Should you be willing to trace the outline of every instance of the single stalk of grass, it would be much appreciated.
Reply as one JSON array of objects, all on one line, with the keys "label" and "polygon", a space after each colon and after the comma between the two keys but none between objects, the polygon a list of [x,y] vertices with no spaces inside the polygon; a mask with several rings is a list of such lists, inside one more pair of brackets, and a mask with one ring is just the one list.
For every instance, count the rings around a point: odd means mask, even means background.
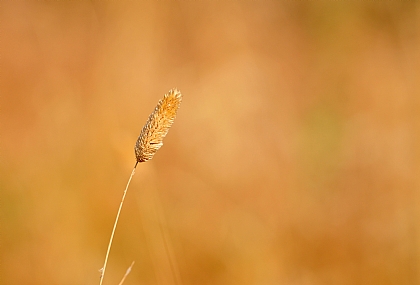
[{"label": "single stalk of grass", "polygon": [[[119,218],[129,185],[139,162],[145,162],[153,158],[154,154],[163,146],[163,139],[167,134],[169,129],[172,125],[176,116],[179,107],[182,100],[182,96],[179,90],[175,88],[169,91],[158,103],[153,112],[151,113],[138,138],[135,147],[136,162],[130,176],[124,191],[113,227],[105,258],[104,265],[100,272],[101,272],[100,279],[100,285],[102,285],[105,273],[109,255]],[[123,282],[126,276],[122,281]]]},{"label": "single stalk of grass", "polygon": [[133,266],[135,262],[133,261],[129,268],[127,269],[125,274],[122,279],[118,285],[122,285],[124,282],[129,273],[130,273]]}]

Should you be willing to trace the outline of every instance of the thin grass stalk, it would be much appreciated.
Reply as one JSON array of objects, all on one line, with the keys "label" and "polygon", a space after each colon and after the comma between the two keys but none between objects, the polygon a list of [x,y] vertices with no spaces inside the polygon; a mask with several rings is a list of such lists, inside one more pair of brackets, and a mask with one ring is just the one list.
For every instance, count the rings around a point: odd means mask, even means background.
[{"label": "thin grass stalk", "polygon": [[[105,273],[110,251],[118,222],[127,191],[137,166],[139,162],[145,162],[153,158],[154,154],[163,146],[163,139],[167,134],[169,129],[172,125],[176,116],[179,107],[182,100],[182,96],[179,90],[175,88],[169,91],[158,103],[154,110],[149,117],[138,138],[135,147],[136,162],[124,191],[113,227],[105,258],[104,265],[100,271],[100,285],[102,285]],[[122,281],[125,279],[125,276]]]},{"label": "thin grass stalk", "polygon": [[130,273],[133,266],[135,262],[136,261],[133,261],[128,269],[127,269],[125,274],[122,279],[118,285],[122,285],[124,282],[129,273]]},{"label": "thin grass stalk", "polygon": [[127,192],[130,183],[134,174],[135,174],[135,170],[138,163],[137,161],[132,171],[129,179],[124,191],[117,214],[113,227],[113,228],[108,246],[105,259],[103,268],[101,270],[100,281],[100,285],[102,285],[103,280],[105,273],[109,255],[116,229],[120,215],[122,208]]}]

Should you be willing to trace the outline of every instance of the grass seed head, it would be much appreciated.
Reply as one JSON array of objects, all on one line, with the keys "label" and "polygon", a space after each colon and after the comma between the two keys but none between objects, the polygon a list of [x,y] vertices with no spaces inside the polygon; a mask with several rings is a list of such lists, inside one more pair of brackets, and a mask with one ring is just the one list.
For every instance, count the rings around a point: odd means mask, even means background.
[{"label": "grass seed head", "polygon": [[175,88],[169,91],[158,103],[153,112],[151,113],[138,138],[135,147],[135,153],[137,162],[144,162],[153,158],[154,155],[163,144],[163,139],[167,134],[169,129],[172,125],[176,116],[179,107],[182,100],[182,96],[179,90]]}]

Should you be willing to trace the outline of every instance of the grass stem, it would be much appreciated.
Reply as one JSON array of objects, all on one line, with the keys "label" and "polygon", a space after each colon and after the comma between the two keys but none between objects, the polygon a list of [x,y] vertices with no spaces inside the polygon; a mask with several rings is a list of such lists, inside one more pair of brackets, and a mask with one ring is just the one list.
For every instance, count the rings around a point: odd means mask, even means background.
[{"label": "grass stem", "polygon": [[113,240],[116,229],[121,211],[126,195],[129,186],[132,178],[135,173],[135,170],[137,166],[138,162],[136,162],[129,179],[123,194],[117,214],[116,218],[111,235],[106,254],[103,268],[101,270],[100,281],[100,285],[102,285],[108,260],[109,255]]}]

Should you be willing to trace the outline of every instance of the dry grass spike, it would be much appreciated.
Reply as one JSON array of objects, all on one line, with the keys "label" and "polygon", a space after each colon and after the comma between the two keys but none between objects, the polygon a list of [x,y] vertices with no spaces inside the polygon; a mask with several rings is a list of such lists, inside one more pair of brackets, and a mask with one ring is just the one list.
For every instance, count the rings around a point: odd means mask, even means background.
[{"label": "dry grass spike", "polygon": [[[104,265],[100,270],[100,285],[102,285],[105,273],[109,255],[121,211],[129,185],[134,174],[138,163],[150,160],[163,144],[163,138],[166,136],[169,129],[172,125],[176,116],[177,111],[180,105],[182,98],[180,91],[175,88],[173,88],[159,101],[156,107],[149,117],[140,134],[135,146],[135,150],[136,162],[124,191],[113,227],[105,258]],[[128,271],[121,282],[124,282],[125,278],[129,271]],[[132,264],[129,269],[131,270]]]},{"label": "dry grass spike", "polygon": [[182,99],[180,91],[175,88],[169,91],[158,103],[156,107],[149,117],[139,136],[135,146],[135,153],[137,162],[144,162],[153,158],[154,155],[160,148],[163,144],[163,139],[167,134],[169,129],[173,123]]}]

